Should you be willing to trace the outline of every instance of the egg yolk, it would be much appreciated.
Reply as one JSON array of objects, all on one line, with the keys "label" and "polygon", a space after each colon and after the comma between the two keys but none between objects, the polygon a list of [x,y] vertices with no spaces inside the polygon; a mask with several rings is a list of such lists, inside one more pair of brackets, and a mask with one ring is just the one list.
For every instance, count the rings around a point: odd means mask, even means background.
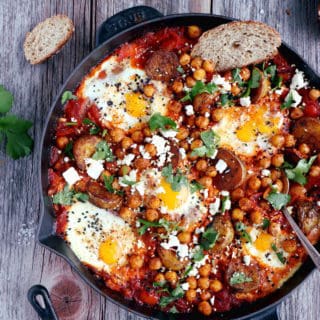
[{"label": "egg yolk", "polygon": [[162,177],[160,185],[163,189],[164,190],[163,192],[158,194],[158,196],[162,201],[164,206],[169,210],[173,210],[178,208],[186,202],[189,194],[188,190],[186,187],[182,187],[180,191],[176,191],[172,190],[171,185],[163,178]]},{"label": "egg yolk", "polygon": [[131,93],[131,92],[125,94],[126,104],[126,109],[129,114],[134,117],[138,118],[146,115],[147,103],[147,102],[140,93]]},{"label": "egg yolk", "polygon": [[117,242],[112,239],[108,239],[101,243],[101,244],[99,248],[99,258],[107,264],[109,264],[109,265],[117,263],[117,262],[119,258],[119,248]]},{"label": "egg yolk", "polygon": [[258,133],[264,134],[269,136],[270,135],[276,133],[279,123],[279,117],[265,119],[264,116],[267,111],[267,106],[263,105],[265,106],[259,107],[252,111],[249,115],[249,119],[237,130],[236,134],[239,139],[244,142],[249,142],[255,140]]},{"label": "egg yolk", "polygon": [[270,234],[263,232],[257,237],[257,238],[255,242],[254,243],[255,248],[260,251],[266,251],[270,249],[273,241],[273,236],[270,235]]}]

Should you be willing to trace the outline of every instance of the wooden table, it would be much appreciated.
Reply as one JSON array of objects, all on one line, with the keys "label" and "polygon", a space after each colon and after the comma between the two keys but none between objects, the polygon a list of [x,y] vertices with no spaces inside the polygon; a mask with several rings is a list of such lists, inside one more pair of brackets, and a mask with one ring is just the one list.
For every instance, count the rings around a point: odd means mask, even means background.
[{"label": "wooden table", "polygon": [[[64,260],[44,249],[35,242],[35,235],[39,219],[40,203],[37,169],[39,142],[46,116],[52,101],[63,83],[75,67],[94,47],[95,32],[104,19],[125,8],[143,4],[153,6],[165,14],[184,12],[201,12],[225,15],[242,19],[252,19],[265,22],[278,29],[286,42],[297,50],[314,69],[320,72],[319,55],[320,48],[319,31],[316,15],[317,0],[280,1],[274,0],[267,1],[261,0],[188,0],[148,0],[144,1],[122,0],[75,0],[71,1],[53,0],[38,1],[34,0],[0,0],[0,83],[13,92],[15,99],[14,112],[34,122],[32,133],[35,139],[35,152],[27,158],[15,162],[1,153],[0,158],[1,181],[0,186],[0,320],[29,320],[38,318],[27,301],[26,294],[29,287],[36,283],[41,283],[50,288],[64,281],[66,277],[73,279],[80,290],[78,312],[72,316],[60,319],[94,320],[99,319],[139,319],[102,298],[81,281]],[[42,65],[30,66],[24,58],[22,49],[25,33],[41,20],[58,13],[64,13],[74,20],[76,30],[72,39],[59,54]],[[279,306],[280,319],[291,319],[311,320],[319,318],[320,310],[320,274],[315,272]],[[63,312],[67,315],[74,305],[70,304],[70,309]]]}]

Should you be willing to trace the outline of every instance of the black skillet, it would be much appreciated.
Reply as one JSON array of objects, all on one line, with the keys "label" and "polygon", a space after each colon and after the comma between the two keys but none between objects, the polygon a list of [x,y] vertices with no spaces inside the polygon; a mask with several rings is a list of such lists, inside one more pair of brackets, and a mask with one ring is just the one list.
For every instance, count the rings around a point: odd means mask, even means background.
[{"label": "black skillet", "polygon": [[[164,16],[155,9],[144,6],[139,6],[125,10],[106,20],[99,29],[97,36],[97,48],[93,51],[77,66],[64,85],[52,106],[47,119],[41,143],[39,170],[39,183],[42,196],[42,213],[38,236],[40,244],[64,258],[78,273],[83,280],[94,289],[109,300],[122,307],[140,316],[156,319],[164,319],[191,320],[204,317],[198,313],[186,314],[172,314],[168,315],[148,307],[139,305],[132,301],[127,300],[119,294],[105,287],[101,281],[82,265],[75,255],[62,239],[54,234],[55,219],[51,201],[47,194],[48,182],[49,152],[53,142],[57,118],[63,114],[63,108],[60,102],[62,93],[66,90],[74,90],[85,74],[102,59],[120,45],[142,35],[146,32],[165,26],[198,25],[205,30],[234,20],[226,17],[207,14],[180,14]],[[278,290],[267,297],[250,304],[245,304],[238,308],[225,313],[214,314],[209,319],[278,319],[276,308],[281,301],[294,289],[304,281],[314,269],[314,265],[308,258],[301,268]],[[320,78],[304,61],[296,52],[283,43],[280,48],[280,52],[292,63],[296,64],[299,69],[305,72],[312,85],[320,87]],[[48,298],[46,292],[38,287],[28,293],[29,301],[34,305],[40,316],[44,315],[43,319],[53,320],[57,319],[55,313],[50,311],[52,306],[49,302],[40,310],[35,298],[38,295],[43,295],[46,302]]]}]

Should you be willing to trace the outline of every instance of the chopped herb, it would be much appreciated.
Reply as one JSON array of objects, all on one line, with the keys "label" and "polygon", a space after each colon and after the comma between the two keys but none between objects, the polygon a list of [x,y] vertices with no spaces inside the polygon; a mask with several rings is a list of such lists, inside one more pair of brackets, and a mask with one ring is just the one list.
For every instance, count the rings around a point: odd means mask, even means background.
[{"label": "chopped herb", "polygon": [[247,275],[243,272],[234,272],[230,279],[230,285],[242,284],[243,283],[251,282],[253,281],[252,278],[245,276]]},{"label": "chopped herb", "polygon": [[276,189],[272,188],[272,189],[268,196],[267,197],[268,202],[272,205],[274,209],[279,210],[288,204],[291,198],[290,195],[282,193],[276,191]]},{"label": "chopped herb", "polygon": [[102,137],[105,137],[108,133],[107,129],[104,129],[102,133]]},{"label": "chopped herb", "polygon": [[192,257],[192,260],[195,261],[201,261],[204,257],[204,255],[203,248],[199,247],[195,252]]},{"label": "chopped herb", "polygon": [[64,150],[64,154],[71,159],[74,159],[73,150],[73,142],[71,141],[69,141],[66,146]]},{"label": "chopped herb", "polygon": [[182,286],[178,286],[173,290],[172,290],[169,296],[161,297],[159,304],[161,308],[165,307],[172,302],[178,299],[183,297],[184,295],[184,290],[180,287]]},{"label": "chopped herb", "polygon": [[153,282],[153,286],[156,287],[164,288],[162,287],[166,286],[166,281],[162,281],[160,282]]},{"label": "chopped herb", "polygon": [[251,78],[249,79],[247,88],[245,92],[245,93],[241,96],[246,97],[250,95],[251,89],[258,88],[260,84],[261,77],[260,70],[257,68],[252,69]]},{"label": "chopped herb", "polygon": [[129,185],[127,186],[132,186],[136,184],[138,182],[134,181],[128,180],[124,178],[120,180],[122,181],[121,182],[124,184]]},{"label": "chopped herb", "polygon": [[220,98],[220,102],[221,106],[230,106],[234,105],[233,96],[231,94],[225,93],[223,94],[221,94]]},{"label": "chopped herb", "polygon": [[177,71],[182,74],[185,72],[182,66],[179,65],[177,68]]},{"label": "chopped herb", "polygon": [[264,68],[264,75],[267,76],[269,75],[270,77],[271,82],[273,82],[276,76],[276,73],[277,69],[276,65],[272,65],[268,66],[265,70]]},{"label": "chopped herb", "polygon": [[188,185],[188,181],[186,176],[182,174],[182,172],[178,169],[175,175],[173,172],[172,166],[170,163],[169,165],[163,168],[162,171],[162,176],[165,177],[166,182],[167,182],[170,184],[173,191],[180,191],[182,186],[186,186]]},{"label": "chopped herb", "polygon": [[220,141],[220,137],[212,130],[208,130],[208,131],[201,132],[200,136],[204,144],[205,145],[194,149],[191,154],[192,156],[196,155],[201,157],[205,155],[209,157],[213,157],[217,149],[218,145]]},{"label": "chopped herb", "polygon": [[201,245],[203,249],[207,250],[213,247],[215,244],[219,236],[219,233],[212,227],[208,227],[203,233],[201,238],[200,245]]},{"label": "chopped herb", "polygon": [[67,126],[77,126],[78,124],[78,122],[65,122],[64,124]]},{"label": "chopped herb", "polygon": [[154,131],[158,129],[167,130],[168,130],[168,127],[173,129],[176,130],[177,126],[177,125],[174,120],[171,119],[171,118],[164,116],[163,117],[160,113],[156,113],[152,115],[149,121],[149,126],[151,131]]},{"label": "chopped herb", "polygon": [[114,160],[114,156],[111,149],[110,148],[106,141],[100,141],[96,146],[96,151],[93,155],[92,158],[95,160],[106,160],[107,162],[111,162]]},{"label": "chopped herb", "polygon": [[100,128],[99,127],[96,123],[92,121],[88,118],[86,118],[83,120],[83,124],[90,126],[91,126],[89,130],[89,132],[91,135],[98,134],[100,132]]},{"label": "chopped herb", "polygon": [[6,113],[11,110],[13,103],[13,99],[14,101],[13,95],[1,85],[0,86],[0,113]]},{"label": "chopped herb", "polygon": [[296,101],[293,99],[293,95],[291,91],[290,91],[286,97],[280,108],[283,110],[284,109],[286,109],[291,108],[292,104]]},{"label": "chopped herb", "polygon": [[202,81],[197,81],[195,85],[189,91],[185,92],[187,94],[180,100],[183,102],[190,100],[192,101],[196,95],[203,93],[210,93],[210,94],[216,91],[217,90],[217,86],[213,83],[204,84]]},{"label": "chopped herb", "polygon": [[243,85],[243,81],[240,75],[240,73],[241,69],[239,68],[234,69],[232,71],[232,75],[233,81],[238,83],[239,86],[242,86]]},{"label": "chopped herb", "polygon": [[115,190],[114,189],[112,186],[113,180],[114,182],[114,177],[113,175],[109,176],[106,176],[104,173],[103,175],[104,185],[107,191],[113,193],[114,193]]},{"label": "chopped herb", "polygon": [[272,86],[274,89],[281,88],[282,82],[283,80],[281,76],[276,76],[274,82],[273,81]]},{"label": "chopped herb", "polygon": [[239,232],[241,237],[245,239],[246,241],[251,243],[252,241],[251,237],[247,231],[246,230],[246,226],[241,222],[237,222],[235,226],[236,231],[238,231]]},{"label": "chopped herb", "polygon": [[80,193],[75,193],[74,196],[76,199],[82,202],[85,202],[89,200],[89,198],[88,194],[79,192]]},{"label": "chopped herb", "polygon": [[73,95],[71,91],[65,91],[62,95],[61,100],[61,104],[65,104],[66,102],[70,100],[74,100],[77,99],[77,96]]},{"label": "chopped herb", "polygon": [[204,188],[200,183],[195,180],[193,180],[192,182],[191,180],[190,187],[191,193],[194,193],[200,190],[204,189]]},{"label": "chopped herb", "polygon": [[305,185],[307,181],[306,176],[305,176],[309,171],[313,163],[316,159],[318,155],[313,155],[309,160],[305,159],[300,159],[295,168],[286,168],[285,171],[286,175],[289,179],[294,181],[302,185]]},{"label": "chopped herb", "polygon": [[228,196],[223,196],[221,200],[221,213],[224,213],[225,211],[231,209],[229,208],[228,207],[230,203],[230,197]]},{"label": "chopped herb", "polygon": [[175,306],[174,306],[170,308],[168,312],[171,313],[175,314],[179,313],[179,312]]},{"label": "chopped herb", "polygon": [[184,276],[184,277],[188,276],[188,275],[191,271],[193,268],[193,267],[194,266],[190,265],[185,269]]},{"label": "chopped herb", "polygon": [[140,235],[142,235],[146,232],[148,228],[153,227],[161,227],[165,228],[167,232],[170,232],[172,230],[178,230],[179,228],[179,227],[176,223],[168,221],[162,218],[158,221],[151,222],[143,219],[139,219],[137,220],[141,223],[141,227],[139,227],[138,231]]},{"label": "chopped herb", "polygon": [[271,247],[276,254],[279,260],[282,264],[285,264],[286,263],[286,259],[283,255],[283,252],[278,250],[278,249],[274,243],[272,243]]},{"label": "chopped herb", "polygon": [[67,205],[71,205],[74,195],[74,191],[69,189],[69,187],[70,186],[66,185],[63,190],[57,193],[53,196],[53,203],[56,204]]},{"label": "chopped herb", "polygon": [[267,229],[268,228],[270,224],[270,220],[266,218],[264,218],[262,222],[262,227],[263,229]]}]

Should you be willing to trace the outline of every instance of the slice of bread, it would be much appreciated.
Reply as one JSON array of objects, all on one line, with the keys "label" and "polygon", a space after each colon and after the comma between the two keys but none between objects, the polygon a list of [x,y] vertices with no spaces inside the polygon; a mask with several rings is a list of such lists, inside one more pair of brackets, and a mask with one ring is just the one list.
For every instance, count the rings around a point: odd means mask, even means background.
[{"label": "slice of bread", "polygon": [[251,64],[259,63],[266,59],[270,58],[277,53],[277,49],[281,44],[281,38],[279,33],[274,29],[262,23],[253,21],[235,21],[217,27],[207,31],[202,34],[191,52],[192,56],[199,56],[205,59],[210,60],[215,63],[217,72],[226,71],[238,67],[242,67]]},{"label": "slice of bread", "polygon": [[57,15],[46,19],[35,26],[35,27],[32,31],[27,33],[24,44],[24,53],[27,60],[32,64],[37,64],[41,63],[59,51],[63,46],[70,38],[74,31],[74,26],[72,20],[68,17],[64,15]]}]

